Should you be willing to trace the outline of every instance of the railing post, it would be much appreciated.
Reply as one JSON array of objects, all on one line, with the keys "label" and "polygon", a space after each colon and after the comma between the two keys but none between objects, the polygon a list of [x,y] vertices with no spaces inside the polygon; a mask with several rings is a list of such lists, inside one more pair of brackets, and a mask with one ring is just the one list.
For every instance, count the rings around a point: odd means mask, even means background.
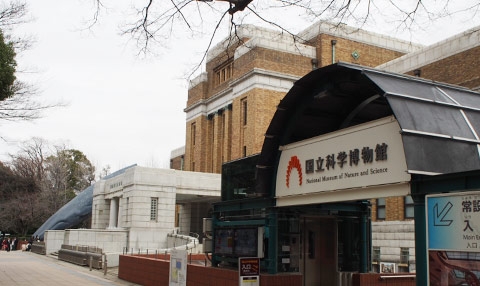
[{"label": "railing post", "polygon": [[107,266],[108,268],[107,258],[106,254],[104,254],[104,276],[107,274]]}]

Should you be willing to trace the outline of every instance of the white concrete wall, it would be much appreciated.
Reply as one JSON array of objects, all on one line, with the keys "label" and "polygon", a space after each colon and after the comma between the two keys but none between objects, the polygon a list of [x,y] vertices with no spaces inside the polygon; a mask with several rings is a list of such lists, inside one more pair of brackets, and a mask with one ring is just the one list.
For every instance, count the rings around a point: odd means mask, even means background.
[{"label": "white concrete wall", "polygon": [[109,220],[110,204],[105,202],[105,181],[101,180],[95,183],[94,188],[93,194],[92,209],[92,229],[104,229],[108,227]]},{"label": "white concrete wall", "polygon": [[75,245],[90,246],[101,248],[103,252],[108,253],[123,253],[124,248],[128,246],[128,230],[102,230],[80,229],[69,229],[65,231],[64,244],[75,246]]},{"label": "white concrete wall", "polygon": [[65,231],[63,230],[49,230],[45,232],[44,237],[45,246],[47,255],[56,252],[61,249],[61,245],[64,244],[64,235]]},{"label": "white concrete wall", "polygon": [[187,204],[182,204],[179,209],[179,232],[182,233],[186,233],[190,230],[190,226],[191,220],[190,221],[191,215],[191,203],[185,203]]}]

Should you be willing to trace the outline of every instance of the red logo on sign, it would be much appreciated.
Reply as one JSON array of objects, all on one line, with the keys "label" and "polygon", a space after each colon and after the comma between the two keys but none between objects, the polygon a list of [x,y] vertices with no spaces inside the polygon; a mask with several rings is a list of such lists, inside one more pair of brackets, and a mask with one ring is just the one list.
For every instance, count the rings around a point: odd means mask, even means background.
[{"label": "red logo on sign", "polygon": [[297,169],[297,171],[299,179],[299,185],[302,185],[302,180],[303,182],[302,175],[302,168],[299,160],[297,156],[292,156],[288,164],[288,166],[286,174],[286,184],[287,188],[289,188],[290,182],[290,177],[292,169]]}]

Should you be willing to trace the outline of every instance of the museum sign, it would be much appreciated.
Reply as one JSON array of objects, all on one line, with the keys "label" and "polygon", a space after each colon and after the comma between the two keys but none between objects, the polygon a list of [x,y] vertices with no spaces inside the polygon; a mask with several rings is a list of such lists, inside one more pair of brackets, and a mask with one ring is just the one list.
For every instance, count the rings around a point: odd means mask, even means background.
[{"label": "museum sign", "polygon": [[347,199],[354,200],[376,197],[372,192],[385,191],[385,187],[390,186],[388,195],[378,194],[378,197],[398,195],[405,195],[409,190],[410,175],[408,174],[400,131],[398,123],[392,116],[383,119],[356,126],[281,147],[281,155],[277,171],[276,186],[276,195],[279,205],[290,205],[300,203],[305,199],[300,197],[309,194],[316,194],[306,200],[310,200],[316,196],[321,201],[345,201],[345,196],[332,197],[332,192],[339,192],[349,190]]}]

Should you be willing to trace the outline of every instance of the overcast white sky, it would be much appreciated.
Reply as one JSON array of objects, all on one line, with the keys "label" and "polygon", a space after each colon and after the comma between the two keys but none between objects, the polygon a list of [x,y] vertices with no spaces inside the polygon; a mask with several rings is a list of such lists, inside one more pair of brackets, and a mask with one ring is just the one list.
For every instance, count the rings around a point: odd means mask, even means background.
[{"label": "overcast white sky", "polygon": [[[185,108],[187,99],[188,83],[184,76],[200,60],[210,35],[194,38],[180,33],[166,42],[166,48],[158,50],[158,55],[144,59],[137,57],[135,47],[127,43],[129,38],[118,36],[118,27],[121,8],[111,10],[92,31],[81,31],[84,21],[92,16],[92,1],[78,1],[28,0],[28,9],[34,18],[32,22],[23,26],[22,30],[35,37],[36,41],[31,49],[17,58],[20,67],[36,71],[27,77],[41,90],[40,99],[44,102],[65,102],[68,106],[50,110],[40,119],[33,122],[11,123],[0,122],[0,134],[8,140],[0,142],[0,160],[8,160],[8,153],[15,153],[20,141],[36,137],[41,137],[53,143],[64,144],[85,153],[99,171],[108,164],[112,171],[136,163],[143,166],[168,168],[171,151],[185,144]],[[424,44],[430,44],[480,24],[479,17],[471,18],[460,16],[434,24],[425,25],[425,30],[407,34],[392,34],[393,28],[381,25],[370,29]],[[287,25],[308,26],[308,20],[289,18]],[[285,19],[285,15],[276,13],[271,19]],[[225,9],[225,3],[211,2],[220,7]],[[220,33],[222,39],[226,33]]]}]

